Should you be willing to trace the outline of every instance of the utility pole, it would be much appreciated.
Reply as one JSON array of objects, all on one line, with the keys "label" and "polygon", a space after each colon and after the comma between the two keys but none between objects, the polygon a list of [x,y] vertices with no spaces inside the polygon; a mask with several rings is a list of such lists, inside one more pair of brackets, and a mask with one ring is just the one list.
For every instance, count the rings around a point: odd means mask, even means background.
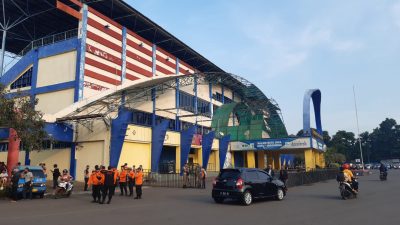
[{"label": "utility pole", "polygon": [[360,135],[359,126],[358,113],[356,100],[355,89],[354,84],[353,87],[353,91],[354,101],[356,116],[356,122],[357,126],[358,138],[360,153],[361,159],[362,169],[364,169],[363,153],[362,148]]}]

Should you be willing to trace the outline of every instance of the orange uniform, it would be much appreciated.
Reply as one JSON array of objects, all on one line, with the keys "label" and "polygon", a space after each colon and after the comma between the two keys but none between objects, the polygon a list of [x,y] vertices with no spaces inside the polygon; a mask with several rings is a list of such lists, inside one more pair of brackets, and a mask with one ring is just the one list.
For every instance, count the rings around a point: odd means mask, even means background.
[{"label": "orange uniform", "polygon": [[119,174],[119,181],[120,183],[124,183],[127,182],[127,176],[128,174],[126,170],[122,170]]},{"label": "orange uniform", "polygon": [[142,185],[143,183],[143,172],[141,171],[139,171],[135,173],[135,185]]},{"label": "orange uniform", "polygon": [[105,180],[104,174],[99,171],[93,171],[89,178],[88,183],[88,185],[100,185],[104,184],[104,178]]},{"label": "orange uniform", "polygon": [[135,178],[135,172],[134,171],[130,171],[128,175],[131,179],[132,180],[136,179]]}]

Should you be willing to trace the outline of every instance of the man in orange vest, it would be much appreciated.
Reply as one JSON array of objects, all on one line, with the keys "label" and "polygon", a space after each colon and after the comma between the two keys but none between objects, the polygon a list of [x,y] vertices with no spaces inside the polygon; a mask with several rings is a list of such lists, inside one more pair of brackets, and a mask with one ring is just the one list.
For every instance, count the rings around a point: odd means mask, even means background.
[{"label": "man in orange vest", "polygon": [[139,167],[136,172],[135,175],[135,181],[136,191],[136,195],[135,199],[141,199],[142,193],[143,178],[143,174],[142,169],[143,168]]},{"label": "man in orange vest", "polygon": [[127,176],[128,174],[126,169],[125,166],[121,166],[121,172],[119,174],[119,178],[120,192],[121,190],[120,196],[123,196],[125,192],[126,197],[127,195]]},{"label": "man in orange vest", "polygon": [[88,185],[92,185],[92,191],[93,203],[100,202],[101,197],[100,192],[100,188],[103,183],[104,185],[104,174],[101,173],[97,164],[95,167],[95,171],[92,171],[92,173],[88,181]]},{"label": "man in orange vest", "polygon": [[135,180],[135,166],[132,167],[134,168],[128,168],[128,182],[129,196],[133,196],[133,187],[135,183],[134,184]]}]

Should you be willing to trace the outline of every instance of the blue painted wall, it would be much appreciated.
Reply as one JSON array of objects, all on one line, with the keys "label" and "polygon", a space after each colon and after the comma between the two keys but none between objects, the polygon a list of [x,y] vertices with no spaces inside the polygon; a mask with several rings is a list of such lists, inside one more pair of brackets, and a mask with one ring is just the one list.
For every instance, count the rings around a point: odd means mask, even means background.
[{"label": "blue painted wall", "polygon": [[307,90],[304,96],[303,101],[303,131],[305,136],[307,136],[311,135],[310,124],[310,107],[311,99],[313,102],[315,119],[317,132],[322,135],[321,111],[321,91],[318,89],[309,89],[311,90]]},{"label": "blue painted wall", "polygon": [[132,119],[133,114],[129,111],[124,108],[120,108],[117,118],[112,120],[111,125],[111,133],[110,154],[110,166],[117,167],[122,149],[123,144],[125,137],[128,123],[130,123]]},{"label": "blue painted wall", "polygon": [[169,121],[164,119],[161,123],[156,126],[152,128],[152,134],[151,155],[151,168],[152,172],[159,172],[159,165],[161,154],[163,148],[163,144],[165,139],[165,137],[169,123]]}]

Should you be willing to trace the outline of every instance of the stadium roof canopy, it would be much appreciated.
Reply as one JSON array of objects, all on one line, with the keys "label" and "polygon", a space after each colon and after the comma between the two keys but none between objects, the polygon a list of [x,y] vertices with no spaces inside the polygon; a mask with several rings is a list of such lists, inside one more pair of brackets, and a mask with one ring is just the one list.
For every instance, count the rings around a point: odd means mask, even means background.
[{"label": "stadium roof canopy", "polygon": [[[4,23],[3,18],[5,18],[6,24],[8,20],[10,26],[12,23],[21,22],[7,31],[6,51],[16,54],[18,54],[28,45],[33,41],[41,38],[59,33],[77,28],[79,20],[61,11],[56,8],[56,0],[4,0],[0,2],[5,9],[0,8],[0,22]],[[200,54],[142,14],[122,0],[83,0],[86,4],[110,18],[138,34],[149,41],[159,46],[187,63],[193,67],[203,72],[224,72],[223,70],[208,60]],[[61,2],[79,11],[79,7],[68,0],[58,0]]]}]

